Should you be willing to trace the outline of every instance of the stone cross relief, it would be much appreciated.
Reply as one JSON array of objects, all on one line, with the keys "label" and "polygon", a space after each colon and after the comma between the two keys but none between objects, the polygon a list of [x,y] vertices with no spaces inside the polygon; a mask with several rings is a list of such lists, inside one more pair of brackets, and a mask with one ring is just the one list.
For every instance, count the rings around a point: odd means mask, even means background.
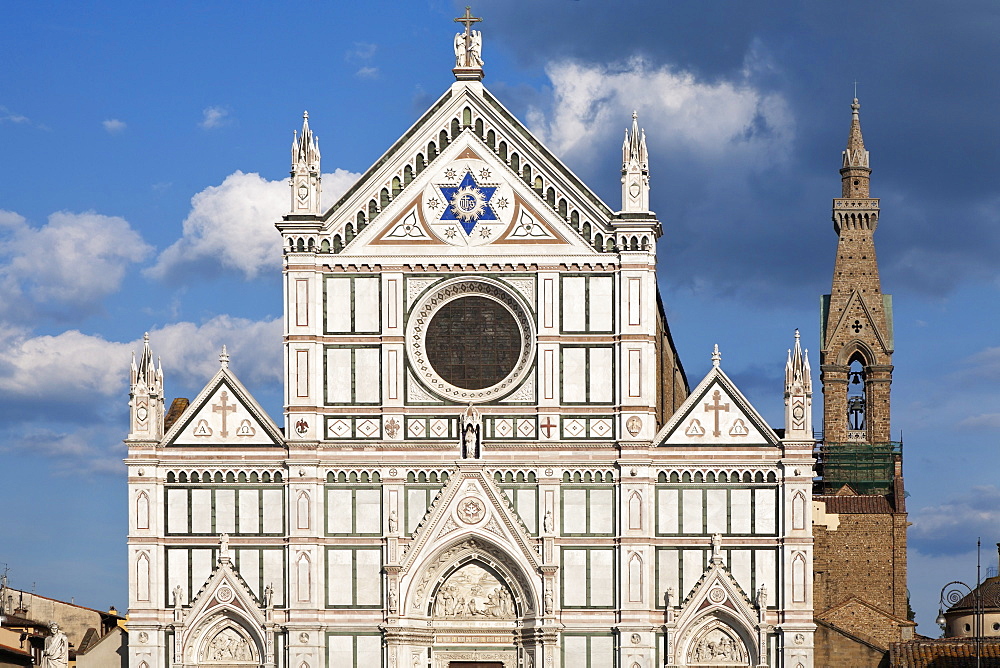
[{"label": "stone cross relief", "polygon": [[219,434],[221,438],[226,438],[229,434],[227,428],[227,417],[228,413],[235,413],[238,406],[227,403],[229,399],[227,391],[223,391],[220,395],[220,404],[212,404],[212,411],[215,413],[221,413],[222,428]]},{"label": "stone cross relief", "polygon": [[704,403],[704,412],[714,412],[714,425],[713,436],[717,437],[721,436],[720,425],[720,412],[729,412],[730,408],[729,403],[721,403],[721,393],[717,388],[712,394],[713,403]]}]

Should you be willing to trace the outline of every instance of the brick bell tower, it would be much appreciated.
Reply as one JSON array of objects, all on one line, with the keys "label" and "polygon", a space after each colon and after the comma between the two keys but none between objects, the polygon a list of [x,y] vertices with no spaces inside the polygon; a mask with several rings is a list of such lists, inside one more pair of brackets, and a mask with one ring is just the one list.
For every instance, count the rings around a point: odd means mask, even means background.
[{"label": "brick bell tower", "polygon": [[891,441],[890,422],[893,340],[892,299],[882,292],[873,236],[879,220],[879,200],[870,196],[870,163],[861,132],[858,99],[852,102],[852,120],[841,169],[842,196],[833,200],[832,218],[838,242],[831,292],[821,300],[820,377],[824,398],[823,433],[817,454],[817,480],[814,492],[814,610],[818,628],[815,665],[878,666],[890,642],[907,639],[912,633],[906,589],[906,516],[902,474],[902,443]]},{"label": "brick bell tower", "polygon": [[860,105],[855,97],[852,107],[852,122],[841,169],[842,197],[833,200],[833,221],[838,240],[831,294],[823,296],[820,362],[824,397],[824,437],[830,443],[880,444],[890,442],[890,388],[892,377],[893,330],[891,296],[882,292],[873,236],[879,219],[879,199],[870,197],[870,175],[869,152],[865,149],[859,119]]}]

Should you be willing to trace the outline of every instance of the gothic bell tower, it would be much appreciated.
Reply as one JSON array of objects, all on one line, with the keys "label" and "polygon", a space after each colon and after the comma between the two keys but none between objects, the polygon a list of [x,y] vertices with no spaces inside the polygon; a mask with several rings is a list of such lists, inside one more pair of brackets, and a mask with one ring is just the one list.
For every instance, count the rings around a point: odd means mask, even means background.
[{"label": "gothic bell tower", "polygon": [[893,329],[891,296],[882,292],[873,236],[879,219],[879,199],[870,197],[870,173],[869,152],[865,149],[859,119],[860,105],[855,97],[852,106],[852,121],[840,171],[842,182],[842,196],[833,200],[833,222],[838,241],[831,293],[822,297],[820,365],[824,397],[824,441],[833,444],[887,444],[890,440],[890,388],[892,377]]},{"label": "gothic bell tower", "polygon": [[906,583],[906,513],[902,471],[902,445],[890,437],[890,388],[892,377],[893,329],[891,296],[882,292],[873,236],[879,220],[879,200],[870,196],[870,160],[861,134],[858,99],[852,103],[852,120],[841,169],[842,195],[833,200],[832,218],[838,240],[831,292],[821,298],[820,376],[824,397],[823,436],[818,449],[813,501],[814,575],[814,613],[817,623],[815,665],[844,665],[845,657],[851,656],[850,665],[876,667],[886,662],[890,643],[912,637],[914,623],[910,620]]}]

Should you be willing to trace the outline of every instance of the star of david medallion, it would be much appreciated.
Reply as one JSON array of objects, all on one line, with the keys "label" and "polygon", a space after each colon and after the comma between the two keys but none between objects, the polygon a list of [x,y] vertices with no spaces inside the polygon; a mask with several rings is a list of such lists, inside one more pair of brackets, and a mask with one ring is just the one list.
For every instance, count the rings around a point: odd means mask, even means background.
[{"label": "star of david medallion", "polygon": [[478,185],[471,171],[467,171],[464,177],[457,187],[445,186],[439,186],[444,198],[447,203],[447,207],[442,214],[440,220],[445,221],[457,220],[467,235],[471,235],[479,220],[497,220],[497,216],[489,202],[498,188],[494,186]]},{"label": "star of david medallion", "polygon": [[491,167],[488,163],[466,153],[462,158],[442,165],[436,172],[420,198],[422,218],[427,221],[434,235],[447,244],[458,246],[479,246],[489,244],[503,237],[512,224],[514,213],[514,192],[502,177],[500,171]]},{"label": "star of david medallion", "polygon": [[458,517],[463,523],[470,524],[476,524],[483,520],[485,516],[485,508],[482,502],[478,499],[472,497],[468,497],[460,502],[458,506]]}]

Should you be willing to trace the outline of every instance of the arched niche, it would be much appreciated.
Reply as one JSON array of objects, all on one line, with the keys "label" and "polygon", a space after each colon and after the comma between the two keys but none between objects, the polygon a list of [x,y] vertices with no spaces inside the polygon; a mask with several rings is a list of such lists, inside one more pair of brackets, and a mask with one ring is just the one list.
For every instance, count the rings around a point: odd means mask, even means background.
[{"label": "arched niche", "polygon": [[510,587],[502,575],[489,565],[476,559],[455,566],[431,596],[430,616],[436,621],[494,621],[513,620],[520,616],[517,603]]},{"label": "arched niche", "polygon": [[533,618],[541,615],[536,579],[519,559],[494,543],[479,536],[459,540],[436,551],[417,568],[407,590],[406,611],[433,618],[435,602],[444,585],[457,573],[466,566],[473,565],[486,572],[507,589],[517,618]]},{"label": "arched niche", "polygon": [[214,615],[198,624],[189,638],[188,658],[196,660],[199,666],[224,666],[231,668],[246,666],[260,666],[262,662],[263,639],[259,631],[255,631],[252,625],[228,611]]},{"label": "arched niche", "polygon": [[699,666],[758,666],[755,638],[751,630],[735,618],[720,611],[715,611],[696,622],[683,639],[679,658],[681,663],[692,668]]}]

